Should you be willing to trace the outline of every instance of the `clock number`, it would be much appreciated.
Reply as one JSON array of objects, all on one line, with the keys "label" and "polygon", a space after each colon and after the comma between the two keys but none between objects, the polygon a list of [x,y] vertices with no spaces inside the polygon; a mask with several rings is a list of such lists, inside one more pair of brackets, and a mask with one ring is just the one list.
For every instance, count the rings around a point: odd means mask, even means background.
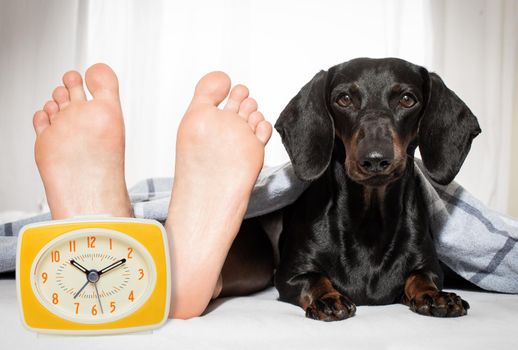
[{"label": "clock number", "polygon": [[95,248],[95,244],[96,238],[95,236],[90,236],[92,237],[87,237],[87,247],[90,248]]},{"label": "clock number", "polygon": [[133,302],[134,300],[134,294],[133,290],[132,290],[129,295],[128,298],[129,300]]},{"label": "clock number", "polygon": [[43,283],[47,283],[46,282],[48,278],[48,274],[45,272],[43,272],[41,276],[42,276],[43,282]]},{"label": "clock number", "polygon": [[128,259],[132,259],[133,257],[133,249],[129,247],[128,248],[128,256],[127,254]]},{"label": "clock number", "polygon": [[76,302],[74,303],[75,307],[75,313],[77,316],[79,309],[80,303],[78,302]]},{"label": "clock number", "polygon": [[91,314],[94,316],[96,316],[98,312],[97,311],[96,304],[94,304],[91,310]]},{"label": "clock number", "polygon": [[58,293],[57,295],[57,293],[53,293],[52,296],[52,303],[55,305],[59,303]]},{"label": "clock number", "polygon": [[51,261],[54,262],[59,262],[60,260],[60,252],[56,250],[57,251],[51,251]]},{"label": "clock number", "polygon": [[111,313],[115,312],[116,308],[116,303],[113,301],[111,301],[110,304],[110,313]]},{"label": "clock number", "polygon": [[74,240],[70,241],[69,242],[69,248],[70,252],[76,252],[76,241]]},{"label": "clock number", "polygon": [[112,250],[113,248],[113,242],[111,238],[109,240],[109,249]]},{"label": "clock number", "polygon": [[141,280],[144,276],[144,271],[141,267],[138,271],[139,271],[139,278],[137,279]]}]

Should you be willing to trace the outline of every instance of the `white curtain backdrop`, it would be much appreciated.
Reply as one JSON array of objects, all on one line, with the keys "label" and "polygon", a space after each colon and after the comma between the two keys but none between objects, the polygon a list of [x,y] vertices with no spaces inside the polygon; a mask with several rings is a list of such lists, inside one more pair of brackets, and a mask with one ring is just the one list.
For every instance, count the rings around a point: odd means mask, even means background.
[{"label": "white curtain backdrop", "polygon": [[[471,153],[457,178],[458,181],[491,207],[503,212],[507,211],[510,199],[516,203],[518,193],[509,193],[511,181],[518,184],[518,179],[510,179],[511,163],[518,163],[518,149],[511,149],[511,143],[514,99],[518,86],[518,1],[460,0],[451,1],[441,0],[430,1],[434,34],[431,54],[432,60],[431,68],[439,73],[448,85],[467,103],[478,118],[483,132],[474,142]],[[514,115],[514,122],[518,124],[518,116]]]},{"label": "white curtain backdrop", "polygon": [[[477,139],[458,180],[484,202],[501,211],[507,211],[510,179],[512,107],[517,68],[518,2],[511,0],[467,0],[445,1],[432,0],[302,1],[245,0],[153,1],[120,0],[116,1],[28,1],[0,0],[0,40],[1,56],[0,105],[6,113],[0,116],[0,150],[7,152],[0,176],[0,210],[36,210],[43,193],[32,159],[33,138],[30,121],[33,112],[45,102],[64,71],[71,69],[83,71],[94,62],[107,62],[119,75],[127,138],[127,179],[129,185],[149,176],[173,176],[176,130],[198,78],[210,70],[225,70],[235,83],[246,84],[268,120],[273,123],[290,98],[318,71],[352,58],[362,56],[377,57],[396,56],[424,66],[439,73],[450,87],[468,104],[479,119],[484,133]],[[278,136],[275,132],[266,150],[266,164],[273,165],[289,160]]]}]

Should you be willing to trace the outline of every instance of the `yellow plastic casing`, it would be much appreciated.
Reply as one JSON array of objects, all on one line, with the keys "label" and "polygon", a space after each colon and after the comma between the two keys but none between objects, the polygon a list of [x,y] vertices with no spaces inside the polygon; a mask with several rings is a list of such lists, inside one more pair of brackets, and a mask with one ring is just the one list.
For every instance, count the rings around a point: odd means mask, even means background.
[{"label": "yellow plastic casing", "polygon": [[[166,322],[169,313],[170,301],[170,264],[168,243],[166,234],[162,225],[154,220],[127,218],[85,218],[51,221],[27,225],[22,228],[18,239],[16,272],[18,299],[21,310],[22,321],[25,327],[38,333],[95,335],[96,334],[111,334],[144,331],[160,327]],[[34,261],[41,250],[50,242],[61,235],[75,230],[92,228],[113,230],[124,233],[136,240],[148,250],[154,262],[156,269],[156,283],[148,299],[142,306],[123,318],[103,323],[89,324],[67,320],[51,312],[38,301],[31,284],[31,269]]]}]

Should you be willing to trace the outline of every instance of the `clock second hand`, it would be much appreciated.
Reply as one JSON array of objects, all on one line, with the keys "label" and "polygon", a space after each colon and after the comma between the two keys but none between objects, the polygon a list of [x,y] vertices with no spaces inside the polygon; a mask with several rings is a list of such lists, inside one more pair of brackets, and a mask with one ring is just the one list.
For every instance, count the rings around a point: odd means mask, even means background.
[{"label": "clock second hand", "polygon": [[104,314],[102,305],[98,291],[97,284],[97,282],[95,282],[94,284],[93,282],[97,296],[98,301],[100,306],[101,313]]},{"label": "clock second hand", "polygon": [[75,300],[77,297],[90,282],[87,278],[87,281],[86,282],[73,297]]},{"label": "clock second hand", "polygon": [[[98,274],[95,282],[87,278],[87,280],[85,283],[73,297],[75,300],[77,297],[89,283],[93,283],[96,293],[100,308],[102,314],[104,314],[104,313],[97,286],[98,276]],[[95,276],[92,277],[95,279]]]},{"label": "clock second hand", "polygon": [[87,280],[85,283],[73,297],[75,299],[83,290],[89,283],[93,283],[96,293],[102,315],[104,313],[97,286],[97,283],[101,275],[114,269],[122,265],[127,261],[124,258],[108,266],[99,271],[92,270],[88,270],[82,266],[74,260],[70,261],[71,265],[83,272],[87,275]]}]

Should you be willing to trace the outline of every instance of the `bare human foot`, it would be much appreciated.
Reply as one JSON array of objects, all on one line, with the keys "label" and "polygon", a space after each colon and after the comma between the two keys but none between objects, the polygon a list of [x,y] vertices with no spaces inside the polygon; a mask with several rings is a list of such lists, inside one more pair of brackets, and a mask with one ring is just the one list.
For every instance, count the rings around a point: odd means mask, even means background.
[{"label": "bare human foot", "polygon": [[[213,295],[218,295],[218,278],[230,247],[237,234],[247,207],[251,192],[264,161],[264,147],[272,134],[272,127],[257,110],[257,104],[252,98],[248,98],[248,89],[241,85],[235,86],[230,93],[230,79],[223,72],[212,72],[202,78],[196,87],[193,99],[179,127],[177,139],[175,173],[172,197],[166,227],[168,233],[172,263],[172,293],[170,317],[185,319],[202,314]],[[217,106],[229,95],[228,102],[222,110]]]},{"label": "bare human foot", "polygon": [[57,87],[52,94],[53,100],[47,102],[42,110],[35,113],[33,123],[37,135],[35,147],[35,158],[45,189],[47,199],[53,219],[62,219],[78,215],[101,214],[129,217],[132,213],[124,176],[124,126],[119,98],[117,77],[109,67],[103,64],[96,64],[89,68],[85,76],[86,84],[94,99],[87,101],[80,74],[72,70],[63,76],[64,86]]}]

